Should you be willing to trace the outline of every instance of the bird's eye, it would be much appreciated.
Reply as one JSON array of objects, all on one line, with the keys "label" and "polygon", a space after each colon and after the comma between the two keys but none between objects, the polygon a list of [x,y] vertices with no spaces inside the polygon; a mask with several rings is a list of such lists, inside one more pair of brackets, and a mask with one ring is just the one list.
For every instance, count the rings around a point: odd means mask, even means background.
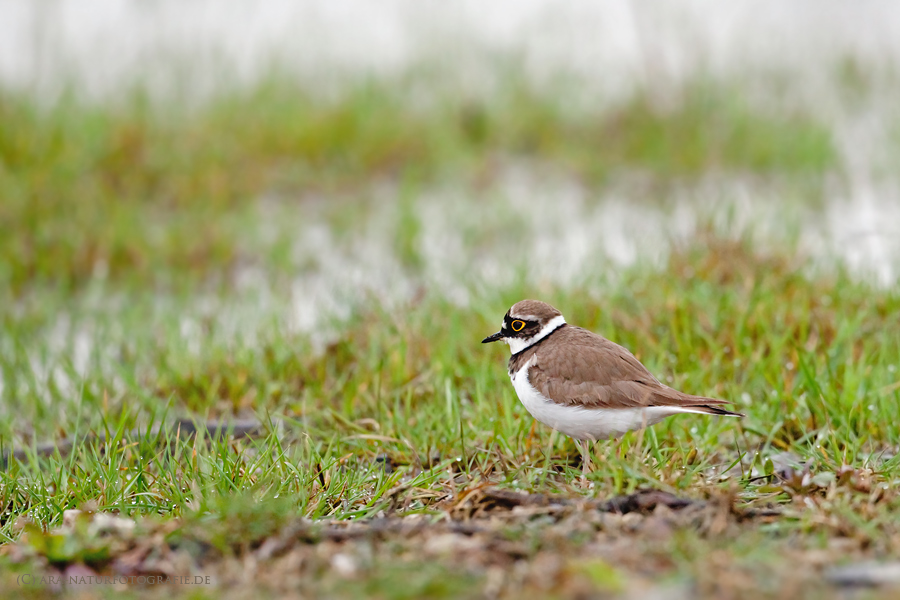
[{"label": "bird's eye", "polygon": [[514,320],[511,324],[511,328],[516,332],[518,332],[522,330],[525,326],[525,322],[521,320]]}]

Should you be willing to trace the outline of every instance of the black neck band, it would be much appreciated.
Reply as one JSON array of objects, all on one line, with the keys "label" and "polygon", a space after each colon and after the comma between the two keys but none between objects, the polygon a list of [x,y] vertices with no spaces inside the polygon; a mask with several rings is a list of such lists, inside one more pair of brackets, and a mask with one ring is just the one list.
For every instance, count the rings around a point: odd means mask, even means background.
[{"label": "black neck band", "polygon": [[542,338],[519,351],[515,353],[511,354],[511,358],[516,356],[540,344],[549,338],[554,334],[568,325],[564,322]]}]

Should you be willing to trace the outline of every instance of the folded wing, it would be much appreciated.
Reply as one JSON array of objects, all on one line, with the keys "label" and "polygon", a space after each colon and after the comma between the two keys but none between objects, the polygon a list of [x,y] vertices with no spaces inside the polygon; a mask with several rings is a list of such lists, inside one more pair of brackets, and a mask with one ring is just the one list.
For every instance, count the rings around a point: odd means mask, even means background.
[{"label": "folded wing", "polygon": [[577,327],[569,327],[567,331],[560,331],[566,338],[563,342],[567,350],[564,354],[541,348],[534,355],[528,374],[531,385],[545,397],[560,405],[577,405],[587,408],[625,408],[660,407],[683,408],[687,412],[701,412],[726,415],[738,415],[718,407],[727,403],[722,400],[686,394],[662,384],[625,348],[591,332]]}]

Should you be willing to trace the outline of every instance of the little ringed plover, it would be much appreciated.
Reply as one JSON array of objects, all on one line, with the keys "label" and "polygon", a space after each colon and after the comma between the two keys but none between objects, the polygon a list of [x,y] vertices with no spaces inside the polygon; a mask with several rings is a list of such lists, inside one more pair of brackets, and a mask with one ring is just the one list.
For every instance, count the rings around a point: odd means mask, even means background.
[{"label": "little ringed plover", "polygon": [[500,331],[483,339],[482,343],[502,341],[508,344],[512,353],[508,365],[508,372],[520,401],[535,419],[577,440],[590,441],[615,437],[628,431],[650,426],[670,416],[683,413],[693,413],[740,417],[745,415],[724,409],[726,401],[687,394],[662,384],[627,349],[585,329],[567,324],[560,311],[546,303],[535,300],[522,300],[511,307],[505,316]]}]

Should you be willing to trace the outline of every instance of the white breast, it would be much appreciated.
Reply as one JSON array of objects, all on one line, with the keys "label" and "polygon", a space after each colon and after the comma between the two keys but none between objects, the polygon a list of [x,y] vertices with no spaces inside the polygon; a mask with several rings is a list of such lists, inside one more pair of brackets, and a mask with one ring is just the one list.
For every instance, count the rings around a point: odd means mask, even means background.
[{"label": "white breast", "polygon": [[571,437],[581,440],[592,440],[605,439],[618,436],[628,431],[655,424],[665,418],[683,411],[677,408],[657,407],[620,409],[586,408],[560,405],[545,398],[528,381],[527,372],[533,361],[533,357],[518,372],[511,374],[512,383],[521,402],[532,416],[539,421]]}]

